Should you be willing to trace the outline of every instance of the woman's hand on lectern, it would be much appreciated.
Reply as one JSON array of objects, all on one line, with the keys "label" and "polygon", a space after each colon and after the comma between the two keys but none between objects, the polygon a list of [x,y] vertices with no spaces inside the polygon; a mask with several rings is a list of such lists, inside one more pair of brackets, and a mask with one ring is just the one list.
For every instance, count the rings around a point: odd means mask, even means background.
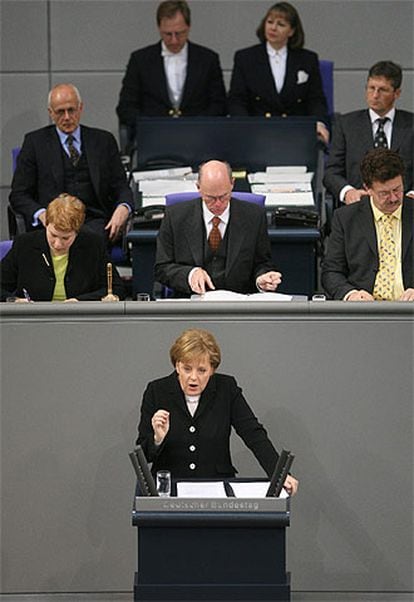
[{"label": "woman's hand on lectern", "polygon": [[159,409],[152,417],[151,422],[154,433],[154,440],[157,445],[160,445],[169,431],[170,422],[169,421],[169,412],[165,410]]},{"label": "woman's hand on lectern", "polygon": [[298,480],[291,475],[288,475],[286,478],[283,487],[291,497],[297,493],[298,485]]}]

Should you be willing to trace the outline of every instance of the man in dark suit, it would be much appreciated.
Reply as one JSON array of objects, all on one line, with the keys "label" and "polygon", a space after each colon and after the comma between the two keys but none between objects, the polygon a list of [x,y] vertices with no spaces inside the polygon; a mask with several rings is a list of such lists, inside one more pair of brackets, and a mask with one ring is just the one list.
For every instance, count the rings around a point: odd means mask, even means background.
[{"label": "man in dark suit", "polygon": [[202,294],[209,289],[226,289],[245,294],[259,291],[274,291],[281,280],[281,274],[273,270],[265,213],[262,208],[248,202],[232,199],[231,194],[234,182],[230,166],[226,163],[213,160],[202,165],[199,172],[198,187],[202,198],[179,203],[167,208],[157,239],[157,250],[155,268],[155,278],[163,284],[174,289],[176,296],[188,296],[192,293]]},{"label": "man in dark suit", "polygon": [[359,202],[342,207],[334,213],[326,256],[322,265],[322,285],[330,298],[348,301],[397,300],[414,301],[414,254],[413,249],[414,199],[404,197],[403,177],[404,171],[404,163],[398,154],[388,149],[378,148],[368,152],[361,164],[361,172],[366,192],[371,198],[366,197]]},{"label": "man in dark suit", "polygon": [[44,225],[46,206],[63,191],[81,199],[86,206],[86,225],[101,233],[106,232],[110,240],[115,240],[119,235],[133,207],[132,192],[128,185],[115,138],[107,131],[80,125],[83,105],[79,92],[73,84],[59,84],[49,92],[48,107],[49,114],[54,124],[29,133],[25,137],[18,159],[9,200],[14,211],[24,215],[27,229]]},{"label": "man in dark suit", "polygon": [[210,49],[193,43],[188,40],[191,22],[190,9],[185,1],[167,0],[159,5],[157,12],[157,22],[161,39],[158,43],[135,51],[131,54],[122,85],[117,110],[120,123],[127,126],[129,141],[133,139],[136,120],[138,116],[210,116],[226,114],[226,94],[218,55]]},{"label": "man in dark suit", "polygon": [[[414,113],[396,109],[395,104],[401,93],[402,72],[400,66],[390,61],[381,61],[372,66],[368,74],[366,89],[366,101],[369,108],[337,116],[334,124],[331,149],[325,170],[324,185],[334,198],[348,204],[359,201],[367,192],[362,185],[360,170],[360,163],[367,151],[379,145],[397,151],[405,162],[405,192],[414,197]],[[385,137],[381,136],[382,129]]]}]

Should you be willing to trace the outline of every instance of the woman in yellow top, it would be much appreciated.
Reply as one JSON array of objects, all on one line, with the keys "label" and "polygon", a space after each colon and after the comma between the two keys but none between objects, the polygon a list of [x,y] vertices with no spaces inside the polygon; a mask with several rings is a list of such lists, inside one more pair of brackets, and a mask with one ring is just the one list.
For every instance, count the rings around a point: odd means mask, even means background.
[{"label": "woman in yellow top", "polygon": [[[61,194],[48,205],[46,212],[46,229],[25,233],[16,238],[11,249],[0,264],[1,284],[1,301],[14,294],[18,299],[37,301],[65,301],[100,300],[107,293],[106,267],[108,259],[104,238],[88,229],[82,227],[85,217],[85,206],[80,200],[67,194]],[[125,295],[122,281],[117,271],[113,268],[113,292],[122,299]]]}]

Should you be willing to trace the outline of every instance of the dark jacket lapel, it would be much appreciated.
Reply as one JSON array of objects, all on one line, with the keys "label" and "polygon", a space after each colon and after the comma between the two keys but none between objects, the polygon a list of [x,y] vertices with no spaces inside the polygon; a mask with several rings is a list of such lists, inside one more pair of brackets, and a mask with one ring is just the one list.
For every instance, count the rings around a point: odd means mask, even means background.
[{"label": "dark jacket lapel", "polygon": [[[410,199],[405,199],[403,203],[402,214],[402,251],[401,260],[403,265],[404,260],[408,251],[413,244],[414,217],[414,213],[413,208],[414,202]],[[414,257],[411,257],[411,261],[414,261]],[[411,265],[411,268],[414,272],[414,269]]]},{"label": "dark jacket lapel", "polygon": [[192,203],[185,217],[185,222],[184,234],[188,242],[188,244],[194,259],[194,265],[203,265],[204,261],[204,246],[205,232],[203,215],[202,210],[202,200],[200,199]]},{"label": "dark jacket lapel", "polygon": [[369,245],[375,256],[378,258],[378,246],[376,234],[376,231],[373,213],[371,207],[370,200],[371,199],[367,198],[362,200],[358,203],[359,212],[358,225],[360,229],[362,238],[366,239]]},{"label": "dark jacket lapel", "polygon": [[249,226],[248,220],[242,218],[242,208],[238,203],[238,201],[232,198],[230,202],[230,219],[228,225],[228,236],[227,255],[225,272],[227,278],[234,264],[237,259],[244,240],[248,232]]},{"label": "dark jacket lapel", "polygon": [[52,126],[46,130],[46,155],[44,159],[48,166],[56,183],[56,188],[62,192],[63,192],[64,180],[64,173],[62,155],[63,149],[57,132],[55,126]]}]

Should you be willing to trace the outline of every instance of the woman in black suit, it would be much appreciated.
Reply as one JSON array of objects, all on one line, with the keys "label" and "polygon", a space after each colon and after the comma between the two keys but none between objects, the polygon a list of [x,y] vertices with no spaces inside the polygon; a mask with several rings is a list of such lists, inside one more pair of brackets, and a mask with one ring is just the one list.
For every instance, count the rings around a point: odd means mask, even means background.
[{"label": "woman in black suit", "polygon": [[[142,404],[137,443],[141,445],[149,462],[153,463],[152,470],[155,474],[160,469],[170,470],[174,478],[224,478],[233,477],[237,471],[232,464],[229,447],[231,428],[233,427],[253,453],[269,477],[273,472],[278,456],[263,427],[256,418],[233,377],[215,372],[221,361],[220,349],[211,332],[199,329],[190,329],[183,332],[170,349],[170,358],[175,370],[171,375],[149,383],[145,391]],[[283,487],[291,494],[296,493],[298,481],[289,474]]]},{"label": "woman in black suit", "polygon": [[[1,287],[1,297],[2,301],[14,294],[17,301],[66,301],[99,300],[107,294],[107,283],[106,272],[108,259],[105,238],[86,228],[81,230],[85,217],[85,205],[77,198],[66,194],[62,194],[46,206],[46,228],[22,234],[16,238],[10,251],[3,259],[0,265]],[[115,268],[113,274],[113,292],[120,298],[124,298],[124,286]]]},{"label": "woman in black suit", "polygon": [[317,134],[327,144],[329,140],[327,103],[323,90],[317,53],[304,49],[304,32],[300,18],[295,8],[287,2],[280,2],[275,4],[267,11],[256,32],[261,44],[237,51],[235,54],[229,94],[229,113],[234,116],[248,115],[269,117],[274,116],[308,115],[317,117]]}]

